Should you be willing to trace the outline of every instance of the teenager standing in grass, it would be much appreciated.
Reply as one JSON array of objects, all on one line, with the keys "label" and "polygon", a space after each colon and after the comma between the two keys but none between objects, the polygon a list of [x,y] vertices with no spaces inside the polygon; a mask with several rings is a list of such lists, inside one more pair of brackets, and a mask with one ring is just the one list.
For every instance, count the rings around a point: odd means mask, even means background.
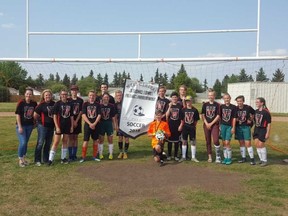
[{"label": "teenager standing in grass", "polygon": [[254,119],[255,123],[254,134],[253,132],[253,137],[257,151],[260,161],[260,165],[262,166],[266,166],[267,164],[267,150],[265,144],[266,140],[268,139],[270,135],[271,123],[271,115],[269,111],[266,106],[266,101],[264,98],[260,97],[256,99],[256,107]]},{"label": "teenager standing in grass", "polygon": [[102,83],[100,87],[101,93],[101,95],[97,97],[96,96],[96,101],[101,104],[103,103],[103,97],[104,93],[107,93],[109,96],[109,103],[111,104],[115,104],[115,100],[108,92],[108,84],[106,83]]},{"label": "teenager standing in grass", "polygon": [[232,162],[232,151],[231,144],[230,144],[232,136],[235,132],[236,122],[236,106],[230,103],[231,101],[231,96],[227,93],[226,92],[223,96],[224,103],[220,107],[220,117],[221,115],[220,122],[220,133],[222,138],[224,159],[222,162],[222,164],[230,165]]},{"label": "teenager standing in grass", "polygon": [[19,164],[20,167],[24,167],[28,165],[28,163],[25,158],[27,153],[28,142],[32,132],[34,125],[35,125],[33,115],[34,115],[34,111],[37,104],[36,102],[32,100],[33,93],[33,89],[26,89],[25,93],[25,97],[24,99],[19,101],[17,105],[15,113],[16,115],[16,132],[19,142],[18,150]]},{"label": "teenager standing in grass", "polygon": [[170,101],[165,96],[166,91],[166,87],[164,86],[160,86],[158,92],[158,96],[156,104],[156,110],[160,110],[163,113],[162,118],[163,121],[166,121],[166,112],[168,109]]},{"label": "teenager standing in grass", "polygon": [[251,127],[253,124],[253,122],[255,111],[251,106],[244,104],[245,100],[244,96],[240,95],[235,99],[237,103],[236,112],[237,112],[236,125],[235,140],[236,138],[239,142],[240,146],[241,159],[237,162],[241,163],[245,163],[246,161],[246,147],[248,152],[251,161],[250,162],[251,165],[255,165],[254,153],[253,148],[251,145]]},{"label": "teenager standing in grass", "polygon": [[66,90],[61,90],[60,95],[60,100],[56,102],[53,108],[53,118],[56,130],[55,133],[52,147],[49,154],[49,158],[48,165],[50,166],[52,163],[54,159],[58,145],[61,139],[62,134],[63,135],[62,140],[61,163],[66,164],[68,164],[68,161],[66,157],[67,156],[69,135],[73,132],[73,120],[72,107],[71,103],[67,100],[68,94]]},{"label": "teenager standing in grass", "polygon": [[219,136],[219,129],[220,109],[220,104],[216,102],[215,101],[215,97],[216,95],[214,90],[212,89],[208,89],[208,99],[209,101],[203,104],[202,109],[202,113],[201,111],[203,122],[204,120],[204,125],[203,125],[206,142],[207,151],[208,157],[208,162],[212,163],[212,147],[211,142],[212,144],[212,139],[213,137],[213,142],[215,147],[216,157],[215,163],[221,163],[220,149]]},{"label": "teenager standing in grass", "polygon": [[[40,167],[42,162],[47,163],[48,163],[49,157],[49,152],[53,138],[54,132],[54,127],[55,127],[53,119],[53,107],[55,103],[52,99],[52,95],[53,95],[50,89],[47,89],[42,92],[41,96],[41,100],[40,104],[36,107],[34,114],[34,119],[38,122],[37,127],[38,136],[35,151],[35,165]],[[43,159],[42,156],[42,149],[43,151]]]},{"label": "teenager standing in grass", "polygon": [[82,131],[82,120],[81,115],[82,117],[82,111],[83,99],[79,97],[78,96],[79,89],[78,86],[74,85],[72,85],[70,89],[71,89],[71,98],[69,98],[69,100],[72,106],[72,112],[74,117],[73,122],[73,132],[69,137],[69,145],[68,149],[69,153],[69,160],[72,161],[77,159],[78,141],[78,136]]},{"label": "teenager standing in grass", "polygon": [[84,139],[82,147],[82,159],[80,160],[80,164],[86,160],[86,156],[88,147],[88,143],[91,135],[91,137],[93,141],[93,160],[97,161],[101,161],[97,158],[98,149],[99,133],[100,126],[99,128],[99,123],[101,118],[100,109],[100,104],[95,101],[96,97],[96,95],[95,91],[91,90],[88,94],[88,101],[83,104],[82,115],[82,117],[85,123],[84,124]]},{"label": "teenager standing in grass", "polygon": [[109,160],[113,160],[113,131],[114,133],[113,125],[117,132],[118,131],[118,127],[117,122],[115,115],[116,113],[114,104],[109,103],[109,94],[105,92],[102,96],[102,104],[100,104],[101,119],[100,126],[99,135],[100,133],[99,144],[99,158],[102,159],[104,158],[103,153],[105,133],[107,136],[108,145],[109,153]]}]

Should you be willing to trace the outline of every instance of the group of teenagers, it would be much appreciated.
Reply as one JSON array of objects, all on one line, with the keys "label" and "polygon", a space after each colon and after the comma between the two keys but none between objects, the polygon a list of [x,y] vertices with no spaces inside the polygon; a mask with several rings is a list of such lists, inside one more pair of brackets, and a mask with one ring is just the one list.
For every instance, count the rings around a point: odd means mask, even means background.
[{"label": "group of teenagers", "polygon": [[[183,85],[179,87],[179,92],[174,92],[170,94],[171,99],[164,98],[166,90],[164,86],[159,87],[159,95],[156,107],[155,117],[155,121],[150,124],[148,130],[148,136],[152,137],[152,146],[155,161],[160,163],[160,167],[164,164],[164,160],[173,160],[181,162],[190,159],[194,162],[200,162],[196,157],[196,126],[201,117],[204,123],[203,128],[206,141],[207,153],[209,163],[213,163],[212,154],[212,139],[215,149],[215,163],[230,165],[232,162],[232,155],[231,140],[233,135],[239,141],[241,156],[239,163],[244,163],[247,161],[246,156],[246,147],[250,158],[250,165],[256,165],[253,148],[251,144],[251,128],[255,124],[253,135],[255,146],[260,160],[259,163],[262,167],[267,165],[267,150],[265,146],[265,142],[269,137],[271,126],[271,116],[269,111],[266,106],[266,102],[264,98],[260,97],[256,99],[256,111],[250,106],[245,104],[245,99],[243,95],[239,95],[236,99],[237,106],[231,104],[231,96],[227,93],[223,94],[222,98],[225,103],[221,104],[215,101],[216,92],[212,89],[208,89],[208,101],[203,103],[201,113],[192,105],[193,98],[187,95],[187,87]],[[156,134],[160,131],[165,134],[165,139],[158,139]],[[168,141],[168,155],[164,150],[164,143]],[[222,150],[223,156],[221,158],[221,149],[220,140],[222,140],[223,146]],[[188,151],[189,147],[188,143],[190,143],[191,149],[191,159]],[[174,155],[172,155],[172,149],[174,143]],[[180,147],[180,154],[177,153]]]},{"label": "group of teenagers", "polygon": [[[170,96],[170,100],[165,97],[166,91],[165,85],[159,87],[155,111],[155,120],[149,124],[147,133],[152,140],[152,144],[154,160],[162,166],[165,160],[174,160],[179,162],[190,159],[188,142],[191,146],[191,161],[199,162],[196,157],[196,126],[201,117],[204,123],[203,127],[206,140],[208,162],[213,162],[212,155],[212,138],[216,156],[215,162],[230,165],[232,161],[232,152],[230,142],[234,133],[237,140],[239,140],[241,156],[240,163],[246,162],[246,147],[250,158],[250,164],[255,166],[254,152],[251,143],[251,129],[254,123],[253,137],[260,161],[261,166],[267,166],[267,151],[264,143],[269,137],[271,125],[271,116],[266,106],[265,98],[256,98],[256,111],[249,105],[244,104],[245,100],[244,95],[236,98],[237,106],[231,104],[231,97],[227,92],[223,96],[224,104],[220,104],[215,101],[215,93],[214,89],[208,89],[208,102],[203,103],[201,113],[192,105],[193,98],[187,95],[187,86],[181,85],[178,92],[173,92]],[[78,95],[79,89],[75,84],[70,87],[70,97],[67,90],[60,90],[60,100],[55,103],[51,90],[47,89],[42,92],[39,104],[32,100],[33,89],[26,89],[24,98],[18,102],[16,109],[16,131],[19,141],[18,152],[19,166],[24,167],[30,164],[26,160],[28,141],[33,130],[36,126],[38,134],[34,157],[35,166],[40,166],[44,164],[51,165],[55,158],[57,147],[62,139],[61,158],[61,163],[66,164],[73,161],[77,161],[78,136],[82,131],[82,120],[84,124],[83,142],[80,162],[87,160],[87,151],[90,137],[93,141],[93,160],[100,161],[104,158],[103,152],[105,135],[108,143],[108,159],[113,160],[113,135],[115,130],[118,137],[119,159],[128,159],[129,135],[122,133],[119,129],[123,92],[119,90],[115,92],[115,98],[108,93],[108,84],[102,82],[100,97],[94,90],[88,91],[88,99],[85,103]],[[156,134],[160,130],[164,133],[166,139],[162,140],[157,139]],[[221,160],[220,138],[223,143],[223,160]],[[168,152],[164,154],[164,145],[167,141]],[[171,154],[174,145],[174,155]]]}]

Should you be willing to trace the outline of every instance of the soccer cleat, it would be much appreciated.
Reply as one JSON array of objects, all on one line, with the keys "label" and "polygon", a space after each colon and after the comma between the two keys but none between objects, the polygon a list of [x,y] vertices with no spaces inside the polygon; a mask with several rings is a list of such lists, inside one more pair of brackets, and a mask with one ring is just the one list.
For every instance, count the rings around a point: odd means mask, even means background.
[{"label": "soccer cleat", "polygon": [[78,162],[82,163],[85,162],[85,159],[83,158]]},{"label": "soccer cleat", "polygon": [[195,159],[197,158],[192,158],[191,161],[194,162],[199,163],[199,160]]},{"label": "soccer cleat", "polygon": [[260,165],[264,162],[260,160],[258,164]]},{"label": "soccer cleat", "polygon": [[100,160],[104,159],[104,157],[105,156],[101,155],[99,156]]},{"label": "soccer cleat", "polygon": [[112,160],[113,159],[113,155],[111,153],[109,156],[109,160]]},{"label": "soccer cleat", "polygon": [[102,161],[101,160],[97,158],[93,158],[94,161],[98,162]]},{"label": "soccer cleat", "polygon": [[215,163],[220,164],[221,162],[221,158],[219,157],[217,157],[215,161]]},{"label": "soccer cleat", "polygon": [[36,162],[35,165],[36,166],[40,167],[42,165],[41,162]]},{"label": "soccer cleat", "polygon": [[180,158],[180,160],[178,162],[180,163],[186,160],[186,158]]},{"label": "soccer cleat", "polygon": [[160,160],[160,166],[159,164],[160,167],[164,166],[164,161],[162,160]]},{"label": "soccer cleat", "polygon": [[124,155],[122,152],[120,152],[117,158],[120,159],[122,159]]},{"label": "soccer cleat", "polygon": [[179,161],[180,159],[177,157],[174,158],[175,161]]},{"label": "soccer cleat", "polygon": [[68,164],[70,162],[65,158],[63,159],[61,159],[61,164]]},{"label": "soccer cleat", "polygon": [[246,158],[242,158],[237,162],[240,163],[245,163],[246,162]]},{"label": "soccer cleat", "polygon": [[221,161],[223,162],[220,163],[225,164],[226,164],[227,160],[227,158],[223,158],[225,159]]},{"label": "soccer cleat", "polygon": [[168,156],[167,159],[167,161],[170,161],[171,160],[171,156]]},{"label": "soccer cleat", "polygon": [[266,162],[262,161],[261,165],[259,166],[264,167],[268,165],[268,163]]},{"label": "soccer cleat", "polygon": [[232,164],[232,162],[231,158],[227,158],[226,163],[226,165],[228,165]]},{"label": "soccer cleat", "polygon": [[52,165],[52,161],[50,159],[47,163],[47,166],[51,166]]},{"label": "soccer cleat", "polygon": [[128,154],[126,153],[123,154],[123,159],[128,159]]},{"label": "soccer cleat", "polygon": [[254,158],[251,158],[250,165],[256,165],[255,160]]}]

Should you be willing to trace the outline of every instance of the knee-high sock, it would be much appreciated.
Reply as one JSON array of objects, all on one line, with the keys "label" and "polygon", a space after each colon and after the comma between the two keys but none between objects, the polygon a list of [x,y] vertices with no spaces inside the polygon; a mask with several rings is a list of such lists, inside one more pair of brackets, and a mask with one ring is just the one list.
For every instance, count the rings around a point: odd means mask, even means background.
[{"label": "knee-high sock", "polygon": [[126,143],[125,141],[125,150],[124,150],[127,154],[129,147],[129,142]]},{"label": "knee-high sock", "polygon": [[223,153],[224,159],[228,158],[227,149],[226,147],[223,147]]},{"label": "knee-high sock", "polygon": [[56,151],[50,150],[49,156],[49,160],[52,161],[53,161],[56,154]]},{"label": "knee-high sock", "polygon": [[93,144],[93,156],[95,159],[98,153],[98,144]]},{"label": "knee-high sock", "polygon": [[267,151],[266,147],[262,147],[264,148],[260,148],[262,159],[262,161],[267,162]]},{"label": "knee-high sock", "polygon": [[83,146],[82,149],[82,158],[85,159],[86,158],[87,150],[87,146]]},{"label": "knee-high sock", "polygon": [[114,145],[110,143],[109,145],[108,143],[109,153],[111,156],[113,153],[113,147]]},{"label": "knee-high sock", "polygon": [[182,158],[185,159],[186,159],[186,157],[187,145],[184,145],[182,142]]},{"label": "knee-high sock", "polygon": [[227,158],[230,159],[232,158],[232,149],[230,148],[226,148],[227,154]]},{"label": "knee-high sock", "polygon": [[119,151],[122,152],[123,148],[123,142],[118,142]]},{"label": "knee-high sock", "polygon": [[191,145],[191,156],[193,160],[196,156],[196,145]]},{"label": "knee-high sock", "polygon": [[66,148],[62,148],[61,151],[61,158],[62,160],[66,158],[68,149]]},{"label": "knee-high sock", "polygon": [[99,155],[103,155],[103,144],[98,144],[98,147]]},{"label": "knee-high sock", "polygon": [[257,153],[259,157],[260,161],[263,161],[262,157],[261,148],[257,148],[256,151],[257,149]]},{"label": "knee-high sock", "polygon": [[215,145],[215,148],[216,158],[217,159],[221,158],[220,153],[220,145],[216,145],[218,146]]},{"label": "knee-high sock", "polygon": [[172,155],[172,142],[168,142],[168,156],[171,157]]},{"label": "knee-high sock", "polygon": [[254,151],[252,146],[251,146],[247,148],[248,153],[251,159],[254,158]]},{"label": "knee-high sock", "polygon": [[241,155],[242,158],[246,158],[246,148],[244,147],[240,147],[240,151]]}]

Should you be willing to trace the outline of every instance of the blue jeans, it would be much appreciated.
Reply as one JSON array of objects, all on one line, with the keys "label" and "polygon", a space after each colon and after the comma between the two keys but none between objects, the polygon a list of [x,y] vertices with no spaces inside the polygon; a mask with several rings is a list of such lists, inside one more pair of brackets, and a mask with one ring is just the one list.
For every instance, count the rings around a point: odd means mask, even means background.
[{"label": "blue jeans", "polygon": [[23,132],[21,133],[19,133],[18,129],[18,125],[16,125],[16,131],[18,138],[19,142],[18,151],[18,157],[21,158],[26,155],[27,151],[28,142],[31,135],[33,129],[33,125],[26,125],[22,126]]},{"label": "blue jeans", "polygon": [[43,150],[43,162],[46,163],[48,162],[49,158],[49,152],[53,137],[54,132],[54,128],[51,128],[45,127],[41,124],[38,124],[37,128],[38,134],[37,142],[35,150],[35,162],[41,162],[42,148]]}]

